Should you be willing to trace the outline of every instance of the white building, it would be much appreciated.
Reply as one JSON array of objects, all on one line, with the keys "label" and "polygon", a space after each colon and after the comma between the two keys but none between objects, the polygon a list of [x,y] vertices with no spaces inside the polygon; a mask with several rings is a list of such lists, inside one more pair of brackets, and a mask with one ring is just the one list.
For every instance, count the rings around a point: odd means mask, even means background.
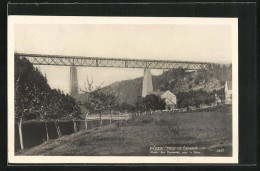
[{"label": "white building", "polygon": [[154,94],[162,98],[163,99],[165,99],[166,106],[166,110],[172,110],[176,108],[177,106],[177,100],[176,95],[175,95],[171,92],[169,90],[165,91],[156,91],[151,94]]},{"label": "white building", "polygon": [[232,81],[226,81],[225,84],[225,103],[227,104],[231,104],[232,102]]}]

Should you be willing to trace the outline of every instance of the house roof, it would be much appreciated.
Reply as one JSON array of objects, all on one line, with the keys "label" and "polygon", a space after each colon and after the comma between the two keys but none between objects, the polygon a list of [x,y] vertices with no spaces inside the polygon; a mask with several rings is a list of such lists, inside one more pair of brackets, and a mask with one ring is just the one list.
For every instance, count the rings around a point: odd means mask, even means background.
[{"label": "house roof", "polygon": [[227,86],[228,90],[232,90],[232,81],[227,81]]},{"label": "house roof", "polygon": [[161,96],[168,91],[170,92],[175,96],[172,92],[168,90],[166,91],[161,91],[157,90],[155,91],[150,93],[150,94],[154,94],[158,96]]},{"label": "house roof", "polygon": [[163,95],[166,91],[155,91],[150,94],[154,94],[158,96],[159,96]]}]

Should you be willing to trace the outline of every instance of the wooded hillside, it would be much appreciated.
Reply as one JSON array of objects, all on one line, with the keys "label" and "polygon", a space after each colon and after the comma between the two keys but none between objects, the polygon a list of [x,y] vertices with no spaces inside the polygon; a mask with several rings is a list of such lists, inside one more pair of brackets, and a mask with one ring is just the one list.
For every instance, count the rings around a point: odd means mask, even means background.
[{"label": "wooded hillside", "polygon": [[47,82],[46,77],[26,59],[19,59],[16,55],[15,60],[15,114],[16,120],[23,119],[23,120],[38,119],[52,119],[69,118],[73,118],[78,117],[80,113],[80,109],[76,102],[72,97],[67,94],[65,95],[61,90],[51,89]]},{"label": "wooded hillside", "polygon": [[[161,75],[152,77],[153,81],[153,87],[154,91],[158,89],[162,91],[170,90],[172,92],[177,95],[181,92],[188,92],[193,91],[193,93],[200,92],[207,92],[211,94],[211,92],[218,90],[223,93],[225,93],[220,90],[224,88],[225,80],[232,80],[232,65],[216,65],[213,69],[209,70],[204,70],[189,72],[187,72],[181,69],[174,70],[170,70],[165,72]],[[102,91],[107,92],[114,92],[118,97],[120,101],[127,103],[131,105],[135,105],[137,101],[138,96],[141,96],[142,88],[142,77],[131,80],[128,80],[114,83],[110,85],[103,88]]]}]

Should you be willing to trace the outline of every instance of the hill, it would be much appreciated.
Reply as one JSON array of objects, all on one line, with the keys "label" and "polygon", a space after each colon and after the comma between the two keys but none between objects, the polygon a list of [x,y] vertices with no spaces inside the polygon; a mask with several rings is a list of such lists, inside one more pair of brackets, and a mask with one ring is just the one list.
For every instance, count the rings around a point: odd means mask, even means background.
[{"label": "hill", "polygon": [[[216,65],[213,69],[209,70],[203,70],[190,72],[186,72],[184,69],[170,70],[165,72],[161,75],[157,76],[152,76],[153,85],[153,89],[162,91],[169,90],[175,94],[182,92],[198,91],[202,90],[210,93],[214,91],[223,89],[226,80],[232,80],[232,65]],[[139,78],[117,82],[103,88],[102,91],[107,92],[114,92],[118,97],[120,101],[127,103],[131,105],[135,105],[138,96],[141,96],[142,89],[142,85],[143,77],[139,77]]]}]

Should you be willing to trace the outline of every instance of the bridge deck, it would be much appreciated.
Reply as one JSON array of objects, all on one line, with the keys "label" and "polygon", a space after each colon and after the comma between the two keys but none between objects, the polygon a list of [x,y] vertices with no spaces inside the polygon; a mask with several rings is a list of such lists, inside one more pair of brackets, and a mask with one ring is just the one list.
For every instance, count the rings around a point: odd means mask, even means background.
[{"label": "bridge deck", "polygon": [[131,59],[109,58],[89,57],[67,56],[48,55],[36,54],[22,54],[20,53],[16,55],[21,58],[27,58],[32,64],[37,65],[46,65],[69,66],[73,66],[96,67],[106,67],[129,68],[139,68],[162,69],[176,69],[181,68],[187,70],[193,70],[210,69],[213,63],[199,62],[178,61],[160,60],[151,60]]}]

